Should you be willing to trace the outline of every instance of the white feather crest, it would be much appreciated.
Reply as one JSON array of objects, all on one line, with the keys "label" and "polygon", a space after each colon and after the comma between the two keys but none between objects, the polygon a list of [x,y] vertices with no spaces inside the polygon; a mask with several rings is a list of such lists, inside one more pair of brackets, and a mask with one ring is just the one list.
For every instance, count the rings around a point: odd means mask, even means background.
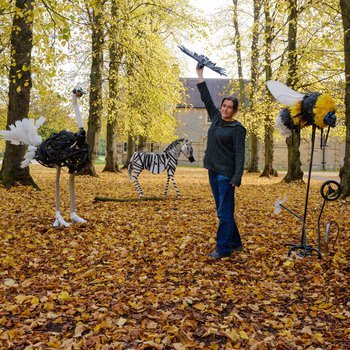
[{"label": "white feather crest", "polygon": [[269,90],[276,100],[283,104],[284,104],[288,106],[292,106],[303,99],[305,95],[305,94],[300,93],[277,81],[274,81],[270,80],[268,81],[267,82],[267,86]]},{"label": "white feather crest", "polygon": [[41,137],[37,132],[38,128],[45,122],[45,118],[41,117],[37,120],[25,118],[21,120],[17,120],[14,124],[10,125],[10,130],[0,130],[0,137],[10,142],[15,145],[30,145],[35,146],[39,145],[42,141]]}]

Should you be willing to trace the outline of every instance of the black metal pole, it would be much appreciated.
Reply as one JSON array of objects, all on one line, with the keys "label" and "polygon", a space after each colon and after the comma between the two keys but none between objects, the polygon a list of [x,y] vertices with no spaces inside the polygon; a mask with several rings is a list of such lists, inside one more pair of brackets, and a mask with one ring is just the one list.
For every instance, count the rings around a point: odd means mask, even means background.
[{"label": "black metal pole", "polygon": [[321,250],[321,231],[320,233],[321,228],[321,224],[320,222],[321,218],[324,208],[326,201],[326,199],[325,198],[321,208],[318,218],[317,227],[317,233],[318,249],[319,253]]},{"label": "black metal pole", "polygon": [[306,223],[308,204],[309,194],[311,178],[312,166],[313,161],[313,157],[315,141],[316,126],[313,123],[312,128],[311,149],[310,159],[309,166],[308,179],[307,186],[305,203],[303,219],[302,231],[301,244],[305,246],[306,246]]}]

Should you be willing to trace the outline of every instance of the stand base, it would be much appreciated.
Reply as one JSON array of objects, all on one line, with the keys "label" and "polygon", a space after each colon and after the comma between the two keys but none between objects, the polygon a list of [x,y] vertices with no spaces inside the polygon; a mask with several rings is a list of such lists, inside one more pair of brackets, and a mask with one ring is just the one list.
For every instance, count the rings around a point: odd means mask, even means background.
[{"label": "stand base", "polygon": [[287,244],[284,246],[289,246],[291,247],[288,252],[288,256],[290,256],[292,251],[298,251],[297,254],[302,257],[305,257],[313,255],[317,255],[320,260],[322,257],[321,253],[319,250],[308,245],[305,245]]}]

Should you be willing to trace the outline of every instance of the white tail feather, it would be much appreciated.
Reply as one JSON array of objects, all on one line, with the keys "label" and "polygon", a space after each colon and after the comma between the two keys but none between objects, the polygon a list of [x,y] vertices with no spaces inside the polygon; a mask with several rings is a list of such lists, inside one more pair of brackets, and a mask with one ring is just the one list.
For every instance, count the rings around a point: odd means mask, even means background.
[{"label": "white tail feather", "polygon": [[45,118],[41,117],[36,121],[32,119],[27,119],[27,118],[20,120],[16,121],[15,124],[10,125],[10,130],[0,130],[0,137],[10,142],[15,145],[28,145],[35,146],[39,145],[42,141],[41,137],[37,132],[38,128],[45,122]]},{"label": "white tail feather", "polygon": [[28,146],[28,149],[26,153],[22,162],[21,163],[21,168],[24,168],[28,166],[35,156],[37,148],[36,146]]},{"label": "white tail feather", "polygon": [[45,122],[45,118],[41,117],[37,120],[31,119],[26,118],[21,120],[16,121],[15,124],[10,125],[10,130],[0,130],[0,137],[10,142],[15,145],[28,145],[28,149],[21,164],[21,168],[27,167],[35,156],[38,145],[42,143],[42,139],[40,135],[38,135],[37,131],[41,125]]}]

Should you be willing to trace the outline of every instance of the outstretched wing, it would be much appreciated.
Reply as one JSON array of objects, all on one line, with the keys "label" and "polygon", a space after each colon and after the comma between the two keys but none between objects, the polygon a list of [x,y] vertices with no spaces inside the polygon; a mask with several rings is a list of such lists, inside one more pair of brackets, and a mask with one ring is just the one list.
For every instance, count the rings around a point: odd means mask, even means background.
[{"label": "outstretched wing", "polygon": [[199,67],[204,66],[206,66],[221,75],[223,75],[227,76],[226,71],[225,69],[218,66],[207,57],[203,55],[200,55],[195,52],[189,50],[182,45],[183,46],[178,46],[182,52],[183,52],[197,61]]},{"label": "outstretched wing", "polygon": [[292,106],[303,99],[305,95],[305,94],[300,93],[277,81],[273,81],[271,80],[267,82],[267,86],[269,90],[276,100],[288,106]]}]

